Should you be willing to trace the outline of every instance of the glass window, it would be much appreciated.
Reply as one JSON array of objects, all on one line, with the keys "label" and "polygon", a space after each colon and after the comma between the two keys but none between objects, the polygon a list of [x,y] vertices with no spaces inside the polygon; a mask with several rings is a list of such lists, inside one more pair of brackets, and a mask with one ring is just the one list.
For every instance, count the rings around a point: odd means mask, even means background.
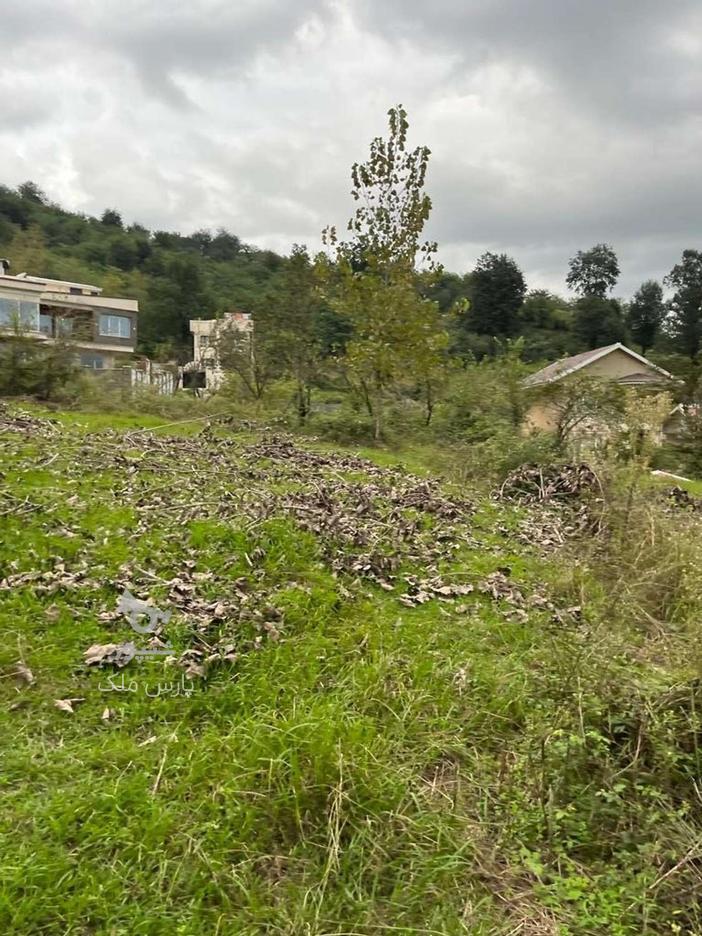
[{"label": "glass window", "polygon": [[4,298],[0,298],[0,325],[7,327],[8,326],[12,326],[18,320],[19,314],[19,305],[17,300]]},{"label": "glass window", "polygon": [[131,319],[125,316],[110,314],[100,314],[99,335],[113,337],[129,339],[131,336]]},{"label": "glass window", "polygon": [[62,337],[70,336],[73,332],[73,327],[74,321],[70,318],[58,318],[56,322],[58,335]]},{"label": "glass window", "polygon": [[15,324],[19,317],[19,303],[15,299],[0,298],[0,325],[7,327]]},{"label": "glass window", "polygon": [[49,336],[53,336],[53,316],[49,314],[41,313],[40,316],[40,330],[42,334]]},{"label": "glass window", "polygon": [[39,331],[39,304],[35,301],[28,301],[6,298],[0,298],[0,326],[11,327],[18,325],[21,329]]},{"label": "glass window", "polygon": [[91,353],[82,353],[80,356],[80,360],[81,366],[94,369],[102,369],[104,366],[104,361],[102,355]]},{"label": "glass window", "polygon": [[39,331],[39,303],[36,301],[20,301],[20,322],[23,327],[35,331]]}]

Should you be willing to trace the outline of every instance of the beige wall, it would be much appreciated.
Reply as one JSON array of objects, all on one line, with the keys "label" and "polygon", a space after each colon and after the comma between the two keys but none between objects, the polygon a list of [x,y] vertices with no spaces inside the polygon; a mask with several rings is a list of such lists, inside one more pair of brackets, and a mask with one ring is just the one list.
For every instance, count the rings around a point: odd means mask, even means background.
[{"label": "beige wall", "polygon": [[539,402],[531,405],[527,410],[524,418],[523,425],[524,432],[528,434],[533,431],[555,431],[557,423],[557,414],[555,409],[551,404]]},{"label": "beige wall", "polygon": [[643,372],[653,373],[659,376],[657,372],[618,349],[576,372],[588,377],[602,377],[610,379],[616,379]]}]

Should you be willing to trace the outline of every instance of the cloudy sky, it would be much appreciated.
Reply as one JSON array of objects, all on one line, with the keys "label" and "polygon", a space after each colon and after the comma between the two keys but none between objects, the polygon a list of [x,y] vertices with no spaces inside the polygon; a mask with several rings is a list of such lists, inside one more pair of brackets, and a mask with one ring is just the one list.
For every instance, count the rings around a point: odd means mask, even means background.
[{"label": "cloudy sky", "polygon": [[627,295],[645,278],[663,276],[686,246],[702,247],[702,4],[694,0],[294,0],[5,0],[0,11],[0,181],[13,185],[30,178],[64,206],[94,214],[114,205],[128,221],[185,232],[204,227],[226,227],[249,242],[287,252],[294,241],[317,247],[320,230],[330,222],[343,223],[351,211],[349,167],[366,156],[369,139],[385,130],[387,108],[401,101],[409,112],[412,144],[427,144],[432,152],[428,188],[434,202],[430,234],[439,241],[445,266],[462,274],[485,249],[509,252],[523,266],[530,284],[563,291],[568,257],[600,240],[614,244],[623,271],[618,294]]}]

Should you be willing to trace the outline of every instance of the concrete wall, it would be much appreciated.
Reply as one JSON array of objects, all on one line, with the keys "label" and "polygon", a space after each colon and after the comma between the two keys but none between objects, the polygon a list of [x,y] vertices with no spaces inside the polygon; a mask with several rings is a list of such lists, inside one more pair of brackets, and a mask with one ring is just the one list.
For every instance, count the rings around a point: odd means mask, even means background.
[{"label": "concrete wall", "polygon": [[533,431],[555,431],[557,424],[557,412],[553,405],[549,403],[538,402],[531,405],[526,412],[524,419],[524,429],[527,434]]},{"label": "concrete wall", "polygon": [[657,372],[631,357],[622,351],[618,349],[576,372],[588,377],[601,377],[614,380],[634,374],[645,372],[660,376]]}]

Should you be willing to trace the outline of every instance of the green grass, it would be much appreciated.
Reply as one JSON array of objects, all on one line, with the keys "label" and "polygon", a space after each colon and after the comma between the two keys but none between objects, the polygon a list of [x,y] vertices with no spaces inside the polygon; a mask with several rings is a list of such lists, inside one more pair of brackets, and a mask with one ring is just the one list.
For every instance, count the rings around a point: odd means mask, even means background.
[{"label": "green grass", "polygon": [[[3,433],[1,573],[86,569],[86,578],[72,587],[31,582],[0,590],[0,754],[0,933],[149,936],[156,934],[366,934],[651,933],[700,932],[694,859],[659,881],[684,855],[685,834],[699,832],[696,691],[687,671],[646,660],[646,637],[599,614],[598,588],[569,556],[544,558],[512,537],[521,514],[474,494],[477,510],[457,526],[467,537],[442,569],[448,579],[475,583],[505,566],[526,595],[545,589],[559,608],[575,602],[587,581],[583,619],[559,621],[536,605],[522,613],[481,593],[409,609],[372,581],[333,571],[333,558],[352,547],[306,529],[278,508],[254,516],[246,500],[328,487],[340,476],[364,485],[363,472],[290,468],[280,461],[249,458],[249,436],[197,437],[197,451],[177,447],[194,427],[159,430],[165,449],[124,439],[123,433],[139,427],[133,419],[58,413],[60,432]],[[172,580],[185,570],[202,600],[228,598],[243,579],[255,602],[271,601],[279,613],[279,639],[270,639],[257,616],[243,614],[231,634],[239,658],[213,667],[189,697],[155,693],[181,679],[181,671],[168,662],[131,662],[122,673],[136,692],[107,692],[109,671],[87,671],[82,654],[89,645],[133,638],[125,618],[110,619],[125,577],[163,608],[173,608]],[[194,623],[176,608],[169,634],[178,653],[193,642]],[[21,685],[12,675],[20,659],[35,674],[32,685]],[[72,715],[54,708],[54,699],[83,698]],[[367,450],[363,455],[388,466],[398,459]],[[428,570],[407,557],[403,565],[421,578]],[[425,534],[428,545],[442,525],[435,520]],[[214,642],[218,625],[206,624],[206,639]],[[428,464],[423,451],[413,467]]]}]

